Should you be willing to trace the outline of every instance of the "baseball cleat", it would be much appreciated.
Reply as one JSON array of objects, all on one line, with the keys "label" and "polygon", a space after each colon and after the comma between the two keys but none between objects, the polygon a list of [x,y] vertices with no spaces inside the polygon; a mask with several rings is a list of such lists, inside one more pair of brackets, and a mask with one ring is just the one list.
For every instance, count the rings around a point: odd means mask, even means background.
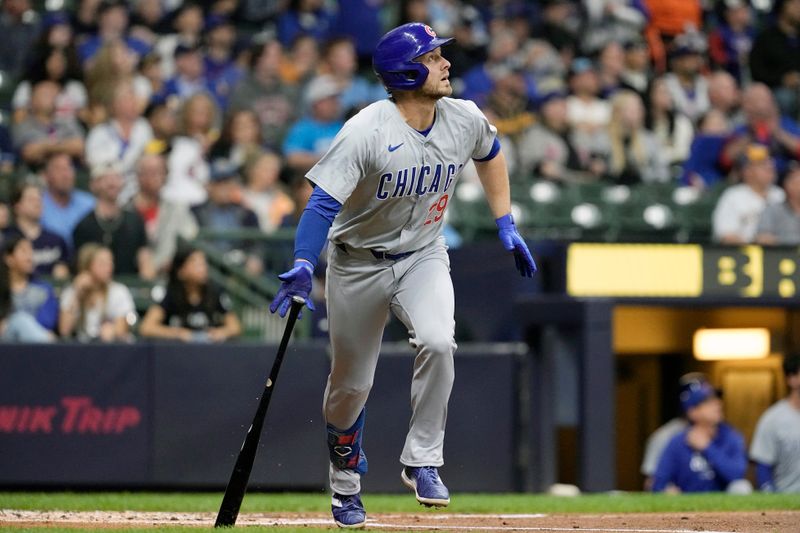
[{"label": "baseball cleat", "polygon": [[432,466],[425,466],[423,467],[405,467],[401,472],[401,480],[407,487],[415,492],[417,501],[424,505],[428,506],[445,507],[450,503],[449,492],[439,476],[437,468]]},{"label": "baseball cleat", "polygon": [[337,526],[344,528],[363,528],[366,522],[366,514],[359,494],[351,495],[342,495],[334,493],[332,497],[332,502],[331,507],[334,520]]}]

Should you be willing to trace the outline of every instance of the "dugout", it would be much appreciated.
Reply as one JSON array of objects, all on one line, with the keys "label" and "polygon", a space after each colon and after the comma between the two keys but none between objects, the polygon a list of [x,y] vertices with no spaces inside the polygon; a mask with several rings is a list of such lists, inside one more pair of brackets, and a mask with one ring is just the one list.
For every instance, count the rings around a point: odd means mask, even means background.
[{"label": "dugout", "polygon": [[[800,347],[800,301],[797,296],[800,285],[800,256],[796,248],[729,247],[669,244],[614,244],[574,243],[551,255],[548,270],[564,274],[551,277],[547,293],[519,298],[515,309],[522,318],[533,361],[541,367],[541,380],[531,387],[544,390],[533,404],[534,415],[545,426],[532,435],[532,448],[542,452],[531,457],[537,477],[528,481],[534,489],[545,489],[551,482],[574,483],[586,490],[641,490],[643,478],[639,472],[646,439],[656,427],[678,414],[677,380],[685,371],[705,371],[714,385],[722,390],[727,419],[749,439],[763,410],[785,394],[780,354]],[[700,328],[766,328],[771,342],[766,357],[745,357],[734,359],[698,360],[693,353],[693,335]]]}]

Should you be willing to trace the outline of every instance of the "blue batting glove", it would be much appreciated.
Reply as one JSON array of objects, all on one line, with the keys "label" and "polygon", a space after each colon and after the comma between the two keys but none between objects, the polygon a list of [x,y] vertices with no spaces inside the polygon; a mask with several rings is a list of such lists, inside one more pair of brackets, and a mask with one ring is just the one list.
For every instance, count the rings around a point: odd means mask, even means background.
[{"label": "blue batting glove", "polygon": [[278,311],[280,317],[284,317],[291,305],[293,296],[299,296],[305,300],[305,305],[313,312],[315,308],[310,297],[312,286],[313,267],[310,262],[298,258],[294,263],[294,268],[278,276],[282,284],[276,296],[270,306],[270,312],[274,313]]},{"label": "blue batting glove", "polygon": [[537,271],[537,267],[533,258],[524,240],[517,230],[511,214],[508,214],[495,220],[498,230],[499,237],[506,250],[513,252],[517,269],[523,277],[531,277]]}]

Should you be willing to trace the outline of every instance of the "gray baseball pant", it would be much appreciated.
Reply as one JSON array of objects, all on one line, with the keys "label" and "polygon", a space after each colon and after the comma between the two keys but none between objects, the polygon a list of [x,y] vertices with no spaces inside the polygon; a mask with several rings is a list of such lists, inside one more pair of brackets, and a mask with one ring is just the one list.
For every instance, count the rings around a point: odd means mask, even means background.
[{"label": "gray baseball pant", "polygon": [[[329,245],[326,290],[329,330],[332,352],[331,368],[324,397],[323,409],[326,422],[337,428],[349,428],[354,424],[366,402],[372,386],[383,333],[390,309],[408,329],[410,343],[416,351],[411,388],[412,417],[400,461],[405,466],[441,466],[443,462],[443,444],[448,402],[454,379],[454,293],[449,271],[449,259],[443,237],[439,238],[408,257],[395,261],[377,259],[367,250],[350,249],[346,252],[333,245]],[[360,474],[350,470],[342,470],[330,465],[329,477],[332,491],[344,495],[360,493]]]}]

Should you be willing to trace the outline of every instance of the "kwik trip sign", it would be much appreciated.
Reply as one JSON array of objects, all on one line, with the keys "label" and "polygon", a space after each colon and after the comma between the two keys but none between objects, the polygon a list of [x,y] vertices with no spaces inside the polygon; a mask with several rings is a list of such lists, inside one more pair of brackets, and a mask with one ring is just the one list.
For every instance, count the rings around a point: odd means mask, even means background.
[{"label": "kwik trip sign", "polygon": [[93,398],[86,396],[65,396],[52,405],[0,405],[0,434],[51,434],[74,435],[119,435],[138,427],[142,421],[142,415],[138,407],[130,405],[98,406]]},{"label": "kwik trip sign", "polygon": [[800,296],[800,248],[748,246],[736,247],[666,244],[603,244],[577,243],[569,246],[567,258],[567,291],[569,295],[579,297],[664,298],[738,298],[747,299],[764,298],[791,299]]}]

